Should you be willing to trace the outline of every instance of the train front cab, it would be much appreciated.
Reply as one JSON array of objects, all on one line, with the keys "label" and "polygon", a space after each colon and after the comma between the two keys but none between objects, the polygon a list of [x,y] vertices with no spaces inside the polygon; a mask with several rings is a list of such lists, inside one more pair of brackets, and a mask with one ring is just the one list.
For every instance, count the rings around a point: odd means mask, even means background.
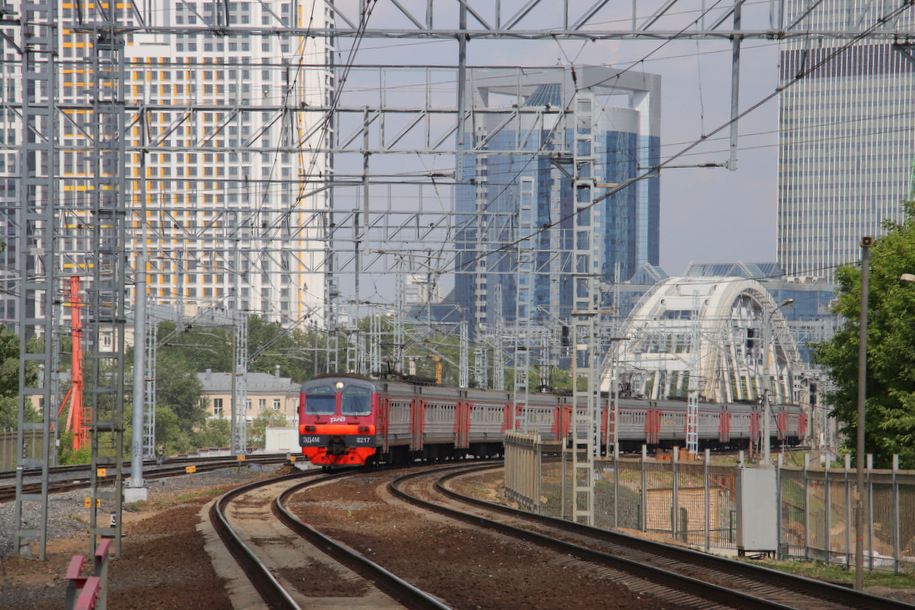
[{"label": "train front cab", "polygon": [[344,378],[315,379],[303,385],[299,408],[299,442],[303,453],[312,463],[327,466],[363,465],[375,455],[377,446],[376,419],[378,408],[378,395],[373,384],[362,380]]}]

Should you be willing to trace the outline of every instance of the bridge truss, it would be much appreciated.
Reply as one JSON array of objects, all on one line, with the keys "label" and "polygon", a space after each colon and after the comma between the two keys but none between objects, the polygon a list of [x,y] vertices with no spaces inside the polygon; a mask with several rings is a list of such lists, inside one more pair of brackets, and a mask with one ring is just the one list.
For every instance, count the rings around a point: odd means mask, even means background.
[{"label": "bridge truss", "polygon": [[[621,332],[628,339],[607,356],[614,358],[619,381],[631,393],[655,399],[686,398],[692,388],[696,388],[700,400],[710,402],[761,401],[767,388],[774,404],[799,403],[798,392],[802,369],[797,348],[780,307],[757,281],[730,277],[705,278],[675,277],[658,284],[644,296],[625,322]],[[602,385],[604,390],[610,390],[610,377],[605,373]]]}]

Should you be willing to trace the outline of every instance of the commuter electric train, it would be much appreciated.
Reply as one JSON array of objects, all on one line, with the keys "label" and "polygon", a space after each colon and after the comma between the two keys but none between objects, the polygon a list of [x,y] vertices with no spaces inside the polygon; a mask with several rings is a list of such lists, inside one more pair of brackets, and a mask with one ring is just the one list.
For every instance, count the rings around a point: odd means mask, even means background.
[{"label": "commuter electric train", "polygon": [[[513,426],[512,392],[413,384],[401,381],[379,380],[350,375],[323,375],[303,383],[299,405],[299,442],[303,453],[313,464],[325,466],[362,465],[375,462],[407,463],[415,459],[444,459],[467,456],[489,457],[501,455],[503,435]],[[620,451],[638,451],[644,444],[654,449],[685,445],[687,403],[683,401],[624,398],[618,402]],[[701,448],[743,448],[759,436],[763,426],[761,408],[755,404],[700,403],[698,411],[698,440]],[[573,405],[571,396],[546,393],[530,393],[526,415],[528,431],[538,432],[543,440],[560,441],[568,437]],[[806,439],[806,418],[800,406],[774,405],[771,410],[770,428],[773,442],[793,447]],[[601,443],[607,439],[607,404],[601,404]]]}]

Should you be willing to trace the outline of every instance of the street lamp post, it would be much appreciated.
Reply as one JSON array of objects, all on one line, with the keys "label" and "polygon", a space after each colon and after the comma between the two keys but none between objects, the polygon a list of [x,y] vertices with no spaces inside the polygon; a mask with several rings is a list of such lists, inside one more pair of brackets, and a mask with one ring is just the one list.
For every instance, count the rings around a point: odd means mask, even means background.
[{"label": "street lamp post", "polygon": [[[763,329],[765,386],[764,391],[763,440],[763,450],[762,463],[767,467],[771,464],[770,455],[770,445],[771,437],[770,422],[771,412],[770,389],[771,384],[770,363],[770,328],[772,316],[780,309],[794,304],[794,300],[789,298],[785,300],[776,307],[769,310],[764,310],[764,325]],[[777,359],[777,350],[775,354]]]},{"label": "street lamp post", "polygon": [[864,517],[864,505],[862,493],[864,484],[865,436],[865,399],[867,336],[870,248],[873,244],[873,237],[862,237],[860,241],[861,253],[861,286],[859,322],[858,379],[857,397],[856,464],[855,522],[856,536],[855,565],[855,590],[863,591]]}]

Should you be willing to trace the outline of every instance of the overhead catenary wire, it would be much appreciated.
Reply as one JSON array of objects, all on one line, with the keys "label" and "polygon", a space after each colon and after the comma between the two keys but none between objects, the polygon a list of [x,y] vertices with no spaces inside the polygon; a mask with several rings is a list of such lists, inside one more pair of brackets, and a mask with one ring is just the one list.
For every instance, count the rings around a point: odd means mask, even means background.
[{"label": "overhead catenary wire", "polygon": [[[709,138],[729,127],[753,112],[776,97],[783,91],[834,59],[882,24],[909,9],[910,5],[905,3],[895,8],[872,24],[864,31],[810,65],[799,70],[799,72],[787,82],[776,87],[774,91],[760,99],[734,117],[724,122],[702,137],[690,143],[661,163],[645,170],[642,174],[626,180],[597,197],[588,205],[573,213],[539,228],[529,235],[522,236],[504,245],[500,250],[506,250],[516,247],[518,243],[531,238],[549,229],[574,218],[579,213],[592,208],[603,200],[628,187],[660,171],[677,159],[695,148]],[[470,261],[480,260],[485,255],[481,255]]]},{"label": "overhead catenary wire", "polygon": [[[695,153],[691,151],[686,153],[680,153],[680,157],[686,157]],[[441,179],[435,179],[436,184],[434,186],[444,183]],[[708,137],[704,140],[707,142],[716,140],[714,138],[710,138]],[[656,60],[658,58],[654,57],[647,60],[643,58],[642,61]],[[340,96],[336,96],[336,100],[340,100]],[[263,255],[263,251],[261,251],[261,256]],[[351,58],[355,56],[351,55]],[[281,180],[277,182],[282,182]],[[274,227],[276,226],[274,223]]]}]

